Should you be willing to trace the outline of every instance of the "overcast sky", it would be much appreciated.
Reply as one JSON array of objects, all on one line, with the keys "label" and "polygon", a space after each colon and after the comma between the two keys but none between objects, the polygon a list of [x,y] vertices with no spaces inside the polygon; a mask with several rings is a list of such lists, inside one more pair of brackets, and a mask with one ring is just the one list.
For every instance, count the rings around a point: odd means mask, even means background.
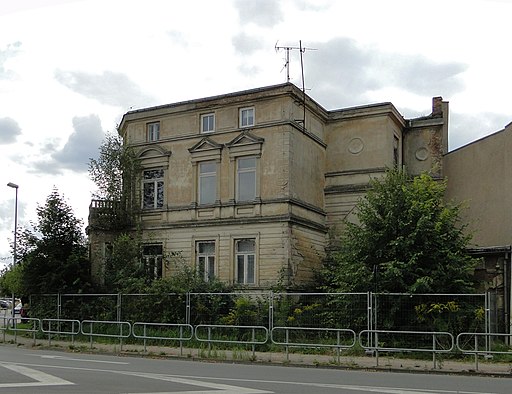
[{"label": "overcast sky", "polygon": [[[114,131],[122,116],[128,110],[227,93],[285,82],[284,52],[276,52],[275,46],[298,46],[300,40],[307,49],[304,54],[305,76],[308,94],[327,110],[381,102],[392,102],[406,118],[430,114],[432,96],[441,96],[450,103],[449,146],[451,150],[501,129],[511,121],[512,61],[510,19],[512,12],[512,1],[506,0],[224,0],[161,0],[0,0],[0,255],[0,267],[11,262],[9,245],[14,225],[14,190],[5,186],[9,181],[19,185],[19,225],[26,226],[36,218],[36,205],[43,205],[55,186],[79,217],[86,222],[93,186],[87,175],[89,158],[96,157],[105,133]],[[299,52],[291,52],[290,81],[301,87]]]}]

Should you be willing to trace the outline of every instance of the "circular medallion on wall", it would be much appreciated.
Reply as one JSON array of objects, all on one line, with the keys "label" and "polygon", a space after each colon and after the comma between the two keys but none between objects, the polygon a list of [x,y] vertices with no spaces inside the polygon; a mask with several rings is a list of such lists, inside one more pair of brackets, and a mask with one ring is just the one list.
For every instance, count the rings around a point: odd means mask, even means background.
[{"label": "circular medallion on wall", "polygon": [[351,139],[348,144],[348,151],[353,154],[357,154],[361,152],[363,150],[364,146],[364,142],[360,138],[356,137],[352,139]]},{"label": "circular medallion on wall", "polygon": [[415,156],[419,161],[424,161],[428,158],[429,154],[428,150],[424,147],[417,149]]}]

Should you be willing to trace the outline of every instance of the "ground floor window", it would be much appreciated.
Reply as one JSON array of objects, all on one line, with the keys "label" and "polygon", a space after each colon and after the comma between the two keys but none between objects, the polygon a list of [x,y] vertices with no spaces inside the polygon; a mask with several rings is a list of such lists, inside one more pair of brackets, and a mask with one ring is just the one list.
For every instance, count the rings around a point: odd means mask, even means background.
[{"label": "ground floor window", "polygon": [[144,266],[149,279],[157,279],[162,277],[163,248],[161,244],[154,244],[152,245],[144,245],[142,253],[143,261]]},{"label": "ground floor window", "polygon": [[242,240],[237,240],[235,246],[236,274],[236,282],[239,284],[255,284],[255,241],[254,239],[244,239]]},{"label": "ground floor window", "polygon": [[207,282],[214,278],[215,274],[215,241],[201,241],[196,244],[197,267],[199,275]]}]

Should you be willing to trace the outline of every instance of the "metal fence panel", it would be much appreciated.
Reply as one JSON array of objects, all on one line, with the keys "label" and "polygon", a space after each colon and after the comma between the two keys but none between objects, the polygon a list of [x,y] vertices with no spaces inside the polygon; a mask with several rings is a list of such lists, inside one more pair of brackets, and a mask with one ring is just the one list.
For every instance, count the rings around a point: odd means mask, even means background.
[{"label": "metal fence panel", "polygon": [[461,332],[486,331],[487,319],[486,294],[410,294],[388,293],[373,294],[373,328],[381,330],[449,332],[455,336]]},{"label": "metal fence panel", "polygon": [[273,296],[273,313],[272,327],[297,327],[341,329],[349,329],[357,332],[368,328],[368,293],[275,293]]},{"label": "metal fence panel", "polygon": [[220,325],[243,326],[262,326],[269,327],[269,317],[270,293],[266,292],[241,292],[237,293],[190,293],[189,314],[190,318],[189,323],[194,326],[201,325]]}]

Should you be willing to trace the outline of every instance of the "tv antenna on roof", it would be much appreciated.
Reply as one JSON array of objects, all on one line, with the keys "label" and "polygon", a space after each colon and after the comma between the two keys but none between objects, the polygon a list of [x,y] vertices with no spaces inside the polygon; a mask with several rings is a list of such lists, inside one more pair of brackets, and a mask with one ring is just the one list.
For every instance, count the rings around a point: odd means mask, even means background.
[{"label": "tv antenna on roof", "polygon": [[279,52],[281,50],[286,50],[285,64],[282,68],[286,68],[287,74],[287,82],[290,82],[290,51],[297,50],[300,52],[301,63],[302,81],[304,86],[304,76],[303,57],[303,53],[307,50],[317,50],[314,48],[310,48],[302,47],[301,41],[299,41],[299,47],[293,46],[278,46],[278,42],[276,42],[275,47],[276,52]]},{"label": "tv antenna on roof", "polygon": [[303,119],[299,121],[302,123],[304,129],[305,131],[305,116],[306,108],[305,104],[306,98],[306,93],[304,73],[303,53],[307,50],[317,50],[314,48],[307,48],[302,46],[301,40],[299,40],[299,47],[293,46],[278,46],[276,41],[275,48],[276,52],[281,50],[285,50],[286,52],[285,64],[283,68],[286,67],[287,75],[287,82],[290,82],[290,51],[298,50],[300,54],[301,68],[302,88],[303,96]]}]

